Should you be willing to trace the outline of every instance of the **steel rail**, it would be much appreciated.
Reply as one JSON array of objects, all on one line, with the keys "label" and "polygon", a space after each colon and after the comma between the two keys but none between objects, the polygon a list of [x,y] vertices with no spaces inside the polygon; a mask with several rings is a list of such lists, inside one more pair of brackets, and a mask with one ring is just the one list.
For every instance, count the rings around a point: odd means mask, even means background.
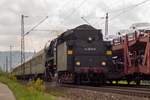
[{"label": "steel rail", "polygon": [[110,93],[115,93],[125,95],[134,96],[145,97],[150,98],[150,88],[140,88],[136,87],[138,88],[133,87],[135,88],[131,87],[124,87],[110,86],[105,86],[95,87],[89,86],[85,86],[73,85],[63,84],[59,86],[63,87],[72,88],[83,89],[88,90],[101,92]]}]

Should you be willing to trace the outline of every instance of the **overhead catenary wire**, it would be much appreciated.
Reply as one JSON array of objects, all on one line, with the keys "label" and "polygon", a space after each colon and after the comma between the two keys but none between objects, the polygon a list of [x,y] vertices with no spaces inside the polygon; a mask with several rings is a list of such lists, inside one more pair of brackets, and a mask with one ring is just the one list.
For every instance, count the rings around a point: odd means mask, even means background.
[{"label": "overhead catenary wire", "polygon": [[24,34],[24,36],[27,35],[37,27],[42,23],[49,17],[47,16],[36,25]]},{"label": "overhead catenary wire", "polygon": [[[145,0],[141,2],[136,4],[129,7],[124,8],[113,11],[110,11],[108,12],[110,16],[110,13],[118,12],[120,13],[108,19],[108,21],[114,20],[115,19],[122,15],[122,14],[127,13],[127,12],[133,10],[130,8],[135,8],[146,3],[150,1],[150,0]],[[95,25],[99,22],[97,21],[97,22],[93,24]],[[99,24],[104,24],[104,22],[103,22]],[[110,23],[110,22],[109,21],[109,23]]]},{"label": "overhead catenary wire", "polygon": [[33,46],[32,47],[35,52],[36,50],[34,44],[34,43],[31,37],[28,37],[29,41],[27,42],[31,41],[30,42]]},{"label": "overhead catenary wire", "polygon": [[125,10],[129,10],[130,9],[141,5],[149,1],[150,1],[150,0],[145,0],[141,2],[133,5],[130,5],[130,6],[119,9],[110,11],[107,12],[110,13],[115,13],[121,11],[121,12]]},{"label": "overhead catenary wire", "polygon": [[150,1],[150,0],[146,0],[144,1],[139,3],[125,9],[121,9],[123,10],[118,14],[109,19],[109,21],[114,19],[118,17],[127,12],[133,10],[130,8],[134,8],[143,4],[149,1]]},{"label": "overhead catenary wire", "polygon": [[78,8],[79,10],[82,6],[87,0],[83,0],[72,12],[65,17],[66,18],[70,17],[75,13],[76,13]]},{"label": "overhead catenary wire", "polygon": [[84,17],[82,17],[80,18],[88,24],[92,26]]}]

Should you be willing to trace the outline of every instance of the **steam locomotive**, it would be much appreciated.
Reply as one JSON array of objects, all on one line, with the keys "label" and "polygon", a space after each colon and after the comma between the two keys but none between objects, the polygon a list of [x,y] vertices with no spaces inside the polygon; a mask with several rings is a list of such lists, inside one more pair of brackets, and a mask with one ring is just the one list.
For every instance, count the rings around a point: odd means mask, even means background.
[{"label": "steam locomotive", "polygon": [[[38,53],[31,59],[26,62],[22,65],[20,65],[14,69],[12,73],[13,73],[19,78],[23,78],[27,79],[31,78],[36,77],[42,78],[48,80],[52,80],[54,78],[57,72],[58,82],[65,83],[75,83],[79,84],[83,82],[94,83],[103,83],[107,80],[107,76],[111,71],[111,66],[113,66],[112,60],[112,56],[111,45],[109,41],[104,41],[103,39],[102,30],[98,29],[96,29],[93,27],[89,25],[84,24],[77,27],[73,29],[67,31],[63,33],[59,36],[51,41],[47,47],[39,53]],[[24,71],[21,70],[24,69]]]}]

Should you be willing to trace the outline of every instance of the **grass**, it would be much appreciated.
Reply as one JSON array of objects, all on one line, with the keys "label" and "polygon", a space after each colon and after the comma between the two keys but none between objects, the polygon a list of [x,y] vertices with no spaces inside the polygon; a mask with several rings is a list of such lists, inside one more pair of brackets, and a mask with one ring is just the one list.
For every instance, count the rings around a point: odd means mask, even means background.
[{"label": "grass", "polygon": [[22,85],[18,83],[15,79],[15,78],[10,77],[10,76],[3,73],[0,73],[0,82],[4,83],[5,84],[11,89],[14,94],[16,98],[16,100],[56,100],[56,97],[50,94],[46,93],[42,92],[44,91],[39,91],[35,89],[32,88],[32,89]]}]

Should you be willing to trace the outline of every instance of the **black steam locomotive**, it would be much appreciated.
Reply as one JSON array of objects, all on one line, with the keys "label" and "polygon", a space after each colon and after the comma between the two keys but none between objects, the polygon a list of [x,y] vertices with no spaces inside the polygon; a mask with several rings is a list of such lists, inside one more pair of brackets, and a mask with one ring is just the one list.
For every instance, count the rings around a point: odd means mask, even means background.
[{"label": "black steam locomotive", "polygon": [[105,82],[108,73],[110,68],[108,67],[112,66],[112,55],[111,46],[110,42],[106,41],[103,40],[102,30],[96,29],[89,25],[82,25],[67,31],[63,33],[57,38],[52,41],[51,42],[49,46],[45,51],[45,67],[46,71],[45,76],[46,76],[48,80],[55,76],[56,71],[57,72],[58,78],[58,82],[69,83],[75,83],[79,84],[82,82],[88,82],[101,83]]}]

